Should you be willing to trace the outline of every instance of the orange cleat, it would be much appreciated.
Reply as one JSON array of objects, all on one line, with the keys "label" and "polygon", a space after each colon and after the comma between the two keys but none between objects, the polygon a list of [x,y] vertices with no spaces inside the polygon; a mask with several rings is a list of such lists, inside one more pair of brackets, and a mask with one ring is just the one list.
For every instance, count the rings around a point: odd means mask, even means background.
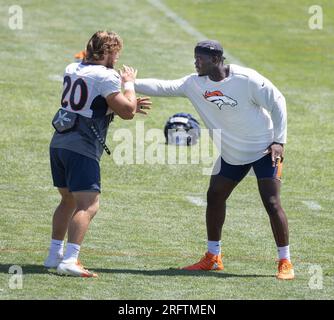
[{"label": "orange cleat", "polygon": [[294,279],[294,271],[292,263],[289,260],[285,259],[281,259],[280,261],[279,259],[278,272],[276,275],[276,278],[282,280],[290,280]]},{"label": "orange cleat", "polygon": [[86,51],[84,50],[81,51],[75,54],[75,59],[82,60],[86,57]]},{"label": "orange cleat", "polygon": [[205,256],[197,263],[182,268],[182,270],[189,270],[193,271],[200,270],[204,271],[217,270],[223,270],[224,268],[222,261],[222,255],[215,255],[208,252],[206,252]]}]

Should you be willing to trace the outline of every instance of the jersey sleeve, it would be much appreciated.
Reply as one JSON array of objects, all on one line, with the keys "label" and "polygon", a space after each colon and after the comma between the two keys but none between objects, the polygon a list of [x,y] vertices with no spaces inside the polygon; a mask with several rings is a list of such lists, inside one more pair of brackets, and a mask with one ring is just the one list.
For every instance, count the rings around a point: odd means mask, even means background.
[{"label": "jersey sleeve", "polygon": [[170,80],[148,79],[137,79],[135,82],[135,90],[140,93],[152,96],[176,96],[185,97],[186,95],[185,90],[186,92],[186,87],[187,81],[190,76],[188,76],[175,80]]},{"label": "jersey sleeve", "polygon": [[119,92],[121,92],[121,78],[118,73],[114,70],[108,70],[108,71],[105,75],[101,80],[99,84],[99,90],[101,95],[105,98],[111,94]]},{"label": "jersey sleeve", "polygon": [[262,107],[270,113],[274,128],[274,141],[280,143],[286,143],[287,137],[287,119],[286,102],[284,97],[282,93],[267,79],[261,75],[255,72],[249,77],[248,89],[249,87],[249,95],[252,102],[260,107]]}]

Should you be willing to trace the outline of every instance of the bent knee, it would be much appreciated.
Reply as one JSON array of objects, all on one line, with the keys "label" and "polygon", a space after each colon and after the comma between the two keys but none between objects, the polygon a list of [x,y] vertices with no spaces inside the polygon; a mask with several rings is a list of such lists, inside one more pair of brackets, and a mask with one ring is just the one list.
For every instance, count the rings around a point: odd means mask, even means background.
[{"label": "bent knee", "polygon": [[218,187],[210,187],[207,192],[207,200],[208,204],[217,203],[217,202],[221,203],[226,201],[227,200],[227,196],[223,189]]},{"label": "bent knee", "polygon": [[61,203],[67,206],[72,206],[73,208],[76,204],[75,199],[71,193],[67,193],[69,194],[62,194]]},{"label": "bent knee", "polygon": [[94,217],[98,211],[99,209],[99,201],[98,201],[94,202],[94,203],[87,207],[85,211],[92,217]]},{"label": "bent knee", "polygon": [[264,201],[264,205],[267,210],[268,214],[275,214],[280,213],[278,212],[282,210],[281,204],[279,199],[275,197],[270,197],[270,198]]},{"label": "bent knee", "polygon": [[84,211],[88,213],[93,218],[99,209],[99,198],[97,197],[94,199],[90,199],[90,201],[86,200],[82,201],[77,201],[77,211]]}]

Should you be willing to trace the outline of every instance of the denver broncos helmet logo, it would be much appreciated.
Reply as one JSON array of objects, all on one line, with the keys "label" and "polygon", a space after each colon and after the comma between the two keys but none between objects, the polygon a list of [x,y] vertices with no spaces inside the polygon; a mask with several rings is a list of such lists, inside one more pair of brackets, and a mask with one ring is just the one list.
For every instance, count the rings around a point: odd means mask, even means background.
[{"label": "denver broncos helmet logo", "polygon": [[216,104],[221,111],[222,106],[225,105],[230,105],[228,106],[234,107],[237,105],[237,101],[230,97],[225,95],[220,91],[216,90],[218,91],[206,91],[204,95],[203,95],[205,99],[211,102]]}]

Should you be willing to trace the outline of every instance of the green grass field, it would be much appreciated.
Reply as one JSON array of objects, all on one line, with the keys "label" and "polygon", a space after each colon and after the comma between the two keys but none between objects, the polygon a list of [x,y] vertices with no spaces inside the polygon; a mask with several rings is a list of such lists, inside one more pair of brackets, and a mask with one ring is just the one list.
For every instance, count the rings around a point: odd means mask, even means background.
[{"label": "green grass field", "polygon": [[[223,231],[224,271],[203,273],[177,271],[169,268],[190,264],[200,258],[206,249],[205,207],[191,203],[187,197],[205,200],[209,177],[202,174],[203,164],[175,165],[159,164],[117,165],[105,154],[101,162],[102,178],[101,208],[93,222],[82,246],[81,259],[87,267],[99,273],[99,279],[80,279],[57,276],[42,267],[49,246],[52,214],[60,198],[52,184],[49,166],[48,146],[53,131],[50,122],[59,105],[62,83],[57,80],[66,65],[73,61],[73,55],[84,47],[91,34],[100,29],[115,30],[123,37],[125,45],[118,66],[129,64],[139,69],[139,77],[178,78],[193,72],[193,48],[197,40],[146,0],[60,2],[16,0],[23,10],[23,30],[11,30],[8,26],[10,1],[4,0],[0,7],[1,70],[0,75],[0,160],[0,299],[206,299],[211,300],[234,299],[334,299],[334,263],[333,218],[334,196],[333,100],[334,3],[330,0],[318,0],[317,4],[323,6],[323,30],[310,30],[308,8],[315,3],[309,0],[291,1],[285,0],[273,1],[164,0],[166,5],[206,37],[219,39],[225,48],[245,65],[257,70],[272,81],[285,94],[288,105],[288,136],[281,200],[289,218],[291,252],[296,274],[295,281],[281,282],[276,280],[276,249],[268,219],[259,197],[255,177],[247,177],[233,193],[228,203],[228,213]],[[113,139],[118,129],[125,128],[135,133],[136,120],[145,121],[145,131],[154,128],[162,129],[167,118],[175,112],[186,111],[198,117],[188,100],[180,98],[153,98],[154,107],[148,117],[139,116],[128,122],[117,119],[111,126],[107,144],[114,150],[119,143]],[[11,289],[9,269],[12,265],[21,266],[23,271],[23,289]],[[314,268],[322,273],[312,274]]]}]

